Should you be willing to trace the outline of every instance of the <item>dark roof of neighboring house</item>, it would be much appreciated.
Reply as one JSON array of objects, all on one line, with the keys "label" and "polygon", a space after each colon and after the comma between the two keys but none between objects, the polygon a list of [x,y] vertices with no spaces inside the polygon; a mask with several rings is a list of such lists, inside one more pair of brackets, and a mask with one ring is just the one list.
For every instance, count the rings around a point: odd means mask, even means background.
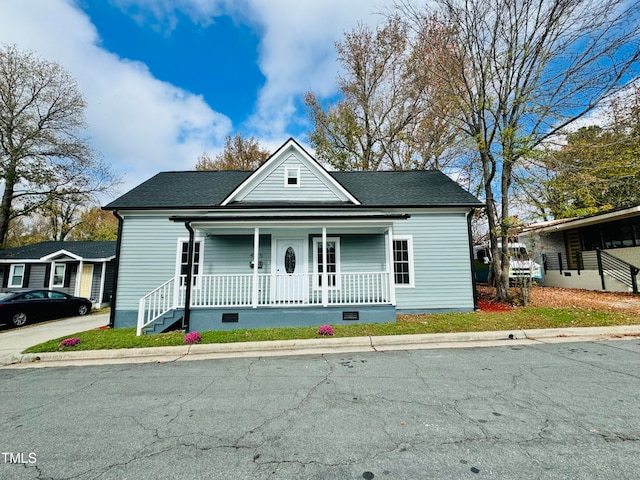
[{"label": "dark roof of neighboring house", "polygon": [[[479,207],[484,204],[439,170],[421,170],[419,171],[386,171],[328,172],[332,177],[361,202],[363,206],[433,207],[438,206],[467,206]],[[185,171],[181,172],[161,172],[102,208],[107,209],[124,209],[209,208],[219,206],[222,201],[253,173],[248,171]],[[260,204],[266,206],[282,205],[282,203],[271,202]],[[299,206],[314,206],[312,202],[300,202]],[[335,205],[352,205],[338,201]]]},{"label": "dark roof of neighboring house", "polygon": [[47,241],[39,243],[18,247],[2,250],[0,250],[0,260],[37,260],[50,254],[64,250],[85,259],[103,259],[115,256],[116,252],[116,241]]}]

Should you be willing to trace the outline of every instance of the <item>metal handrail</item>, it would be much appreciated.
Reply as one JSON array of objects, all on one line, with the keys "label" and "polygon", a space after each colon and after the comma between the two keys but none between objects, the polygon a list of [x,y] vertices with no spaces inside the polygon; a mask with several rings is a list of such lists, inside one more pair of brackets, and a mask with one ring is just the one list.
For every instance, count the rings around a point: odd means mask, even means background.
[{"label": "metal handrail", "polygon": [[640,268],[633,265],[600,249],[596,249],[598,261],[598,268],[602,281],[602,288],[605,289],[605,285],[604,274],[606,274],[622,283],[632,289],[633,293],[638,293],[637,276],[640,271]]}]

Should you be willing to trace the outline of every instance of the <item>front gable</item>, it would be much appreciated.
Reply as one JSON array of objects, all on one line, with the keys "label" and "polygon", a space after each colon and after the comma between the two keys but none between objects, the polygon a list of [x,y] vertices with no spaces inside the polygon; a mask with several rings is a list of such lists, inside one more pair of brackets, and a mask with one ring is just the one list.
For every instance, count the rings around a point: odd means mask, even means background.
[{"label": "front gable", "polygon": [[234,203],[290,203],[294,202],[305,203],[348,203],[356,205],[361,205],[359,201],[337,181],[293,139],[289,139],[286,143],[232,192],[220,205],[228,205]]}]

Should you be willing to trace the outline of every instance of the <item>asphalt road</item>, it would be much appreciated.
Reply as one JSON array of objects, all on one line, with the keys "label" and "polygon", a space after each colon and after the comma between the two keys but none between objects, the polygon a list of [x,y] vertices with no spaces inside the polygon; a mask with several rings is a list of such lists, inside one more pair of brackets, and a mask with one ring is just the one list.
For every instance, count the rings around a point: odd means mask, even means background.
[{"label": "asphalt road", "polygon": [[640,471],[640,339],[607,342],[572,343],[484,348],[425,350],[256,358],[245,358],[167,363],[0,370],[0,478],[5,479],[364,479],[637,479]]}]

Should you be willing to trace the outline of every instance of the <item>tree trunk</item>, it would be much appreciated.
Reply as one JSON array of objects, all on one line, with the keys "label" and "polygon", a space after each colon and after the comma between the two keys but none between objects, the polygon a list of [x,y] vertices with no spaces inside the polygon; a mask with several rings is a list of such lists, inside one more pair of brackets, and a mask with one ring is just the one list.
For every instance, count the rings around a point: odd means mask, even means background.
[{"label": "tree trunk", "polygon": [[0,207],[0,246],[4,246],[9,227],[11,210],[11,206],[15,187],[14,182],[10,181],[8,177],[5,180],[5,186]]}]

